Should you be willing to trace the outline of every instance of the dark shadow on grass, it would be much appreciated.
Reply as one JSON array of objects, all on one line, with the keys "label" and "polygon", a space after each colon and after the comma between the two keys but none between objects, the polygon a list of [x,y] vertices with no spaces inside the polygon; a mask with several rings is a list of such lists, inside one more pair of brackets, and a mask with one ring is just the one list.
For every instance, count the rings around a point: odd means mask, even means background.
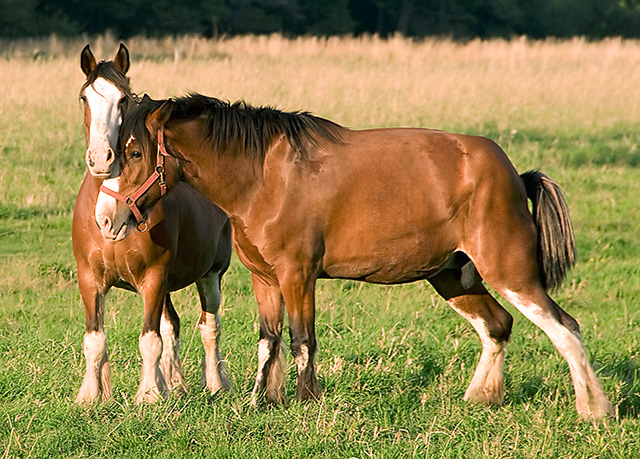
[{"label": "dark shadow on grass", "polygon": [[409,384],[417,388],[424,389],[430,386],[444,370],[438,361],[434,358],[434,354],[425,348],[418,354],[417,359],[419,363],[419,370],[409,375],[408,382]]},{"label": "dark shadow on grass", "polygon": [[622,383],[618,400],[611,401],[617,405],[617,410],[620,418],[624,418],[637,419],[640,415],[640,370],[638,367],[638,363],[634,357],[629,359],[619,360],[612,359],[609,364],[600,371],[601,375],[621,381]]}]

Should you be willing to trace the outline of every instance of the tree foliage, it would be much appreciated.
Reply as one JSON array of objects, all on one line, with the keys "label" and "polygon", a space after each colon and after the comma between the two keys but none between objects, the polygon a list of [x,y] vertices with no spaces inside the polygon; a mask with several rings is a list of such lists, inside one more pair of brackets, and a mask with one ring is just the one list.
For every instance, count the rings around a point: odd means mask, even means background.
[{"label": "tree foliage", "polygon": [[434,36],[447,36],[460,39],[525,35],[535,38],[581,36],[592,38],[615,36],[634,38],[640,36],[640,0],[179,0],[157,0],[151,2],[137,0],[0,0],[0,36],[11,38],[52,34],[73,35],[80,33],[97,34],[110,30],[122,38],[138,35],[154,36],[196,34],[208,37],[220,35],[280,33],[293,36],[302,34],[323,35],[377,34],[383,36],[398,34],[415,37]]}]

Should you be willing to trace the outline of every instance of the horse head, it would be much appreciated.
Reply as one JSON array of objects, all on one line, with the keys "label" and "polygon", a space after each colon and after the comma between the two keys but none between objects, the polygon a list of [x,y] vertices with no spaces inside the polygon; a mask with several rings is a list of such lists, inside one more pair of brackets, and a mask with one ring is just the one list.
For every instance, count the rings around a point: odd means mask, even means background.
[{"label": "horse head", "polygon": [[87,145],[86,162],[91,174],[96,177],[107,178],[117,176],[119,166],[116,153],[118,146],[118,134],[124,112],[135,101],[126,74],[130,65],[129,53],[125,45],[121,44],[113,61],[104,61],[97,63],[89,45],[85,46],[81,54],[81,69],[87,78],[80,92],[80,98],[84,105],[84,123]]},{"label": "horse head", "polygon": [[[145,232],[148,227],[147,221],[154,206],[167,191],[167,182],[176,183],[178,174],[177,161],[166,153],[164,141],[161,137],[156,143],[153,136],[163,135],[163,128],[157,126],[156,112],[162,112],[167,115],[162,121],[162,127],[170,115],[170,110],[159,110],[171,104],[155,101],[145,95],[139,106],[128,113],[120,132],[120,143],[124,145],[119,159],[121,166],[118,176],[105,180],[101,186],[95,210],[95,218],[103,236],[116,241],[124,239],[129,235],[131,226],[137,225],[138,231]],[[146,115],[158,108],[158,110],[147,117]]]}]

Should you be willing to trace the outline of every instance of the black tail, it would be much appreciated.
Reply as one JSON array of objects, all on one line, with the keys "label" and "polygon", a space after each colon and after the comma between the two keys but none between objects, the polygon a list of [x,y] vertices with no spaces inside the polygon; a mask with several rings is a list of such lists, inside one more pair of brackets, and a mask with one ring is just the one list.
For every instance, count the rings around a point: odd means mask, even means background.
[{"label": "black tail", "polygon": [[538,170],[524,172],[521,177],[524,182],[528,197],[532,202],[532,213],[538,232],[538,260],[540,276],[543,287],[547,290],[552,290],[560,286],[571,268],[575,265],[577,257],[575,243],[567,206],[560,187],[550,178]]}]

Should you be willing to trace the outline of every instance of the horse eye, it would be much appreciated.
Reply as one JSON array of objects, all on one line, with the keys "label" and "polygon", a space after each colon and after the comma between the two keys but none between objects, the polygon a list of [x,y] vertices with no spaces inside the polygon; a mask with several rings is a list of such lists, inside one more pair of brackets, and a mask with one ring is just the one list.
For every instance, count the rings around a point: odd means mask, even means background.
[{"label": "horse eye", "polygon": [[135,151],[132,151],[130,156],[131,156],[132,159],[138,159],[142,157],[142,153],[138,150],[133,150]]},{"label": "horse eye", "polygon": [[121,109],[122,108],[125,106],[126,102],[126,97],[124,96],[119,100],[118,105]]},{"label": "horse eye", "polygon": [[86,104],[87,102],[87,100],[85,96],[83,95],[81,95],[80,98],[81,101]]}]

